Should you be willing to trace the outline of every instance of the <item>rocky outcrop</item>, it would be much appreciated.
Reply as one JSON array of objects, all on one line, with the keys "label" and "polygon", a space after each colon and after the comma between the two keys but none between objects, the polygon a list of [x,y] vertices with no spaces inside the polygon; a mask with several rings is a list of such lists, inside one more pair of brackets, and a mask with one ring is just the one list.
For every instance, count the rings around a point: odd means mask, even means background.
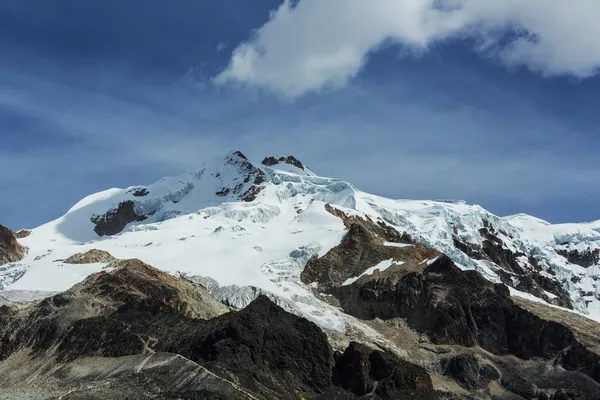
[{"label": "rocky outcrop", "polygon": [[132,189],[127,192],[131,194],[135,197],[142,197],[146,196],[150,194],[149,190],[145,188],[134,188],[136,189]]},{"label": "rocky outcrop", "polygon": [[83,264],[102,263],[106,263],[111,262],[116,260],[111,254],[105,251],[95,249],[91,249],[85,253],[77,253],[61,262],[68,264]]},{"label": "rocky outcrop", "polygon": [[[445,255],[433,263],[422,272],[411,272],[398,277],[373,278],[331,290],[347,312],[362,319],[384,319],[405,318],[409,327],[425,334],[433,343],[471,347],[478,346],[497,356],[512,355],[524,360],[541,359],[555,362],[567,371],[573,371],[594,380],[593,389],[599,390],[600,377],[599,372],[600,355],[589,346],[584,345],[571,328],[555,320],[543,318],[519,306],[513,302],[506,287],[502,284],[492,284],[474,271],[462,271]],[[472,358],[458,358],[445,363],[445,371],[465,388],[474,389],[496,378],[496,373],[485,365],[481,365]],[[525,375],[530,382],[538,372]]]},{"label": "rocky outcrop", "polygon": [[[563,307],[572,309],[573,305],[570,296],[559,282],[540,273],[541,269],[536,259],[521,252],[510,250],[500,237],[501,232],[496,231],[488,222],[484,220],[484,227],[479,230],[482,241],[482,246],[463,242],[458,236],[454,235],[453,242],[455,247],[473,259],[478,260],[487,260],[502,268],[497,272],[502,279],[503,283],[518,290],[529,293],[550,303]],[[550,297],[546,292],[551,293]]]},{"label": "rocky outcrop", "polygon": [[25,248],[18,243],[17,239],[11,230],[7,228],[0,224],[0,265],[19,261],[24,258],[25,253]]},{"label": "rocky outcrop", "polygon": [[497,379],[501,376],[494,367],[484,362],[481,362],[474,354],[462,354],[444,362],[444,374],[453,378],[459,385],[468,390],[477,390],[487,388],[490,382]]},{"label": "rocky outcrop", "polygon": [[136,222],[140,222],[145,220],[149,217],[145,215],[138,215],[135,210],[135,204],[132,200],[122,202],[116,207],[99,216],[95,215],[91,217],[91,222],[95,224],[94,231],[100,236],[114,235],[120,233],[129,223]]},{"label": "rocky outcrop", "polygon": [[492,284],[474,271],[462,271],[448,258],[443,256],[421,272],[411,272],[398,279],[373,279],[338,288],[332,291],[339,298],[344,309],[351,314],[363,319],[383,318],[381,319],[406,318],[409,326],[428,335],[435,343],[468,346],[479,346],[495,354],[514,354],[522,358],[546,355],[554,356],[571,343],[572,337],[567,328],[550,323],[542,324],[539,319],[514,305],[510,299],[508,289],[502,284]]},{"label": "rocky outcrop", "polygon": [[277,158],[270,156],[269,157],[265,157],[262,162],[263,165],[268,166],[273,166],[278,164],[279,162],[279,160]]},{"label": "rocky outcrop", "polygon": [[600,249],[588,249],[584,250],[570,249],[566,247],[556,249],[556,252],[566,258],[568,262],[574,264],[587,268],[591,267],[591,266],[600,264]]},{"label": "rocky outcrop", "polygon": [[225,165],[235,166],[238,170],[241,181],[234,186],[224,186],[215,193],[219,196],[234,196],[238,199],[246,202],[250,202],[254,200],[263,188],[263,184],[266,180],[266,176],[264,172],[254,166],[243,153],[236,151],[225,159]]},{"label": "rocky outcrop", "polygon": [[423,368],[408,362],[401,360],[394,356],[384,352],[371,349],[353,341],[343,354],[337,355],[333,378],[335,383],[354,394],[360,397],[369,395],[378,398],[401,399],[433,399],[437,398],[434,392],[430,376]]},{"label": "rocky outcrop", "polygon": [[[401,338],[406,330],[419,332],[423,346],[436,355],[423,356],[429,372],[435,371],[436,395],[449,399],[486,398],[508,399],[525,398],[567,398],[590,399],[600,398],[600,380],[598,366],[600,362],[600,335],[581,332],[598,332],[600,327],[577,329],[573,326],[586,325],[569,317],[567,312],[548,308],[562,316],[550,318],[514,302],[505,284],[496,284],[484,279],[477,271],[459,269],[451,259],[438,253],[419,253],[418,246],[401,246],[393,256],[404,261],[379,272],[364,274],[358,279],[343,280],[391,256],[387,250],[393,242],[412,242],[412,240],[397,240],[400,234],[383,222],[373,222],[368,218],[350,217],[339,209],[327,206],[328,211],[342,219],[348,231],[341,243],[322,257],[310,260],[302,276],[304,283],[317,282],[319,288],[335,298],[346,313],[379,326],[383,320],[387,322],[381,332],[403,347],[405,343]],[[499,238],[507,235],[486,224],[480,231],[483,246],[467,245],[455,239],[455,244],[472,258],[494,262],[506,275],[507,283],[527,292],[536,293],[544,299],[551,296],[544,292],[557,293],[556,303],[570,306],[570,299],[555,280],[541,274],[542,268],[533,258],[512,250]],[[380,384],[370,379],[368,350],[359,351],[357,346],[350,354],[353,367],[348,367],[346,387],[357,396],[373,395]],[[417,349],[406,349],[413,357]],[[406,326],[393,334],[394,327]],[[437,368],[431,361],[437,359]]]},{"label": "rocky outcrop", "polygon": [[397,262],[417,267],[419,263],[437,257],[441,253],[420,245],[413,244],[409,235],[401,235],[394,229],[382,222],[376,223],[370,220],[357,217],[349,217],[341,211],[328,205],[326,209],[331,213],[341,218],[348,230],[341,243],[328,252],[324,257],[311,259],[305,267],[300,278],[306,283],[317,282],[322,290],[327,290],[340,284],[349,278],[359,276],[366,270],[385,260],[393,259]]},{"label": "rocky outcrop", "polygon": [[[528,275],[518,276],[518,285],[509,285],[520,291],[532,294],[537,297],[543,299],[549,303],[563,307],[573,309],[572,302],[568,294],[561,285],[555,280],[543,275],[535,273],[532,273]],[[547,293],[551,293],[554,297],[549,296]]]},{"label": "rocky outcrop", "polygon": [[276,157],[265,157],[262,162],[263,165],[268,166],[274,166],[283,163],[291,165],[299,169],[304,170],[304,165],[297,159],[294,156],[290,155],[286,157],[274,158]]},{"label": "rocky outcrop", "polygon": [[[109,316],[126,315],[118,312],[144,305],[151,307],[157,312],[161,310],[171,310],[180,315],[191,318],[212,318],[228,311],[227,307],[217,301],[202,287],[177,278],[156,269],[138,260],[123,260],[109,264],[111,272],[100,272],[89,276],[86,280],[67,291],[45,299],[38,304],[33,304],[24,309],[5,307],[0,308],[0,359],[6,358],[13,353],[22,349],[32,349],[38,353],[42,353],[61,343],[78,324],[82,326],[90,323],[86,321],[106,319],[106,326],[97,325],[100,334],[111,326],[115,328],[121,325],[113,335],[129,335],[143,341],[142,337],[122,329],[122,323]],[[75,355],[79,352],[90,352],[90,347],[65,349]],[[120,349],[110,348],[107,352],[118,353]],[[128,347],[131,343],[123,342],[122,346]],[[63,350],[62,359],[67,356]]]},{"label": "rocky outcrop", "polygon": [[22,229],[14,233],[14,236],[18,239],[22,239],[27,237],[30,236],[31,232],[30,230]]}]

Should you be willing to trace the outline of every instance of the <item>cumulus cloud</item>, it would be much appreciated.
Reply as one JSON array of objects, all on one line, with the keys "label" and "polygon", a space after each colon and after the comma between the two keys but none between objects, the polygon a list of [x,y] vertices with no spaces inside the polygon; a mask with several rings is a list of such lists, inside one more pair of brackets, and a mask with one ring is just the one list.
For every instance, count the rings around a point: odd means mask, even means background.
[{"label": "cumulus cloud", "polygon": [[358,74],[367,62],[369,55],[385,44],[392,43],[422,52],[434,43],[457,38],[476,38],[476,50],[492,54],[505,64],[512,66],[524,66],[548,76],[567,75],[584,78],[594,75],[600,65],[600,24],[596,23],[600,11],[600,3],[596,0],[322,0],[286,1],[271,14],[270,20],[256,31],[248,41],[239,45],[233,52],[229,65],[215,79],[216,84],[237,83],[259,86],[293,98],[308,92],[341,87]]}]

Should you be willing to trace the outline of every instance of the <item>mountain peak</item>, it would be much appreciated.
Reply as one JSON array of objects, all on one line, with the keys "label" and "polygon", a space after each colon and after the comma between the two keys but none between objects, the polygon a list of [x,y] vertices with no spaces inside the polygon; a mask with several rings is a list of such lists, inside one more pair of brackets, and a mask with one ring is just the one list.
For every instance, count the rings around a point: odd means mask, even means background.
[{"label": "mountain peak", "polygon": [[[360,397],[384,389],[390,398],[407,398],[406,393],[387,393],[393,382],[403,382],[401,390],[431,389],[426,372],[409,368],[409,379],[393,375],[388,385],[384,372],[408,370],[398,361],[383,363],[392,354],[404,354],[440,367],[431,370],[444,389],[454,380],[468,390],[474,387],[463,379],[466,371],[480,380],[478,394],[516,382],[528,397],[531,386],[555,394],[557,387],[548,388],[550,383],[582,382],[578,390],[600,400],[599,353],[585,348],[587,342],[597,349],[600,325],[577,316],[580,312],[600,322],[600,234],[598,224],[552,224],[524,215],[501,218],[479,207],[455,201],[394,200],[360,191],[346,181],[315,175],[294,156],[272,157],[253,163],[239,150],[211,157],[194,172],[162,179],[150,185],[109,190],[87,197],[58,219],[33,230],[30,235],[16,240],[13,232],[0,226],[0,273],[0,332],[5,350],[27,350],[30,344],[36,349],[52,357],[97,356],[179,351],[182,357],[197,356],[203,368],[213,368],[215,349],[223,349],[224,367],[234,367],[231,378],[241,371],[255,372],[274,366],[264,377],[266,383],[288,379],[288,365],[308,366],[308,372],[319,368],[323,390],[333,383],[360,382]],[[402,346],[380,354],[357,345],[340,357],[333,357],[327,345],[327,337],[306,320],[330,331],[337,351],[354,338],[376,346]],[[74,290],[31,305],[28,311],[12,305],[10,301],[36,300],[68,289],[83,280]],[[61,321],[84,308],[93,313],[69,326]],[[275,356],[268,360],[240,351],[249,347]],[[279,398],[297,397],[298,381]],[[15,363],[0,363],[0,387],[6,370]],[[290,349],[296,359],[286,360],[281,349]],[[129,365],[158,365],[146,358]],[[230,313],[217,300],[232,308],[248,308]],[[324,392],[319,398],[347,398]],[[103,307],[78,306],[89,300]],[[305,318],[301,324],[283,311]],[[514,356],[528,360],[526,364],[514,362]],[[3,261],[3,249],[14,249]],[[261,336],[247,341],[253,331]],[[269,398],[279,396],[270,387]],[[263,341],[276,347],[261,348]],[[248,355],[240,365],[238,355]],[[546,368],[550,359],[557,368]],[[451,398],[465,398],[465,391]],[[169,369],[179,375],[181,367]],[[283,375],[275,375],[282,364]],[[408,340],[395,341],[399,334]],[[405,324],[391,324],[401,318]]]},{"label": "mountain peak", "polygon": [[249,160],[248,159],[241,151],[237,150],[232,152],[231,152],[229,156],[231,157],[232,156],[240,158],[245,160]]},{"label": "mountain peak", "polygon": [[286,157],[283,156],[278,158],[270,156],[271,157],[265,157],[262,162],[263,165],[270,167],[281,164],[286,164],[291,165],[295,167],[304,171],[305,169],[304,165],[295,157],[291,155],[289,155]]}]

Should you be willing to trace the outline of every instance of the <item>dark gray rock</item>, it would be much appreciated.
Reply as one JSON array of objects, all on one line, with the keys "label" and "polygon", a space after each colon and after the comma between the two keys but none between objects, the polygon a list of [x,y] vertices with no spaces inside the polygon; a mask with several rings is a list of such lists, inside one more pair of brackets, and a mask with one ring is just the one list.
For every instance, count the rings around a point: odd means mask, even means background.
[{"label": "dark gray rock", "polygon": [[99,216],[95,215],[91,217],[91,222],[95,224],[94,231],[100,236],[114,235],[120,233],[129,223],[136,222],[140,222],[145,220],[149,217],[145,215],[138,215],[134,209],[135,205],[134,201],[129,200],[120,203],[117,207],[110,210],[104,214]]},{"label": "dark gray rock", "polygon": [[492,284],[474,271],[460,271],[449,258],[443,256],[421,273],[410,273],[397,280],[391,279],[371,279],[332,290],[345,310],[349,313],[363,319],[382,319],[405,318],[409,326],[428,335],[435,344],[455,344],[467,347],[479,346],[496,355],[513,355],[526,360],[541,358],[547,360],[558,357],[556,362],[568,371],[576,371],[600,383],[600,356],[578,342],[573,333],[567,326],[553,321],[545,320],[513,303],[506,287],[501,284]]},{"label": "dark gray rock", "polygon": [[150,194],[149,190],[145,188],[137,188],[129,191],[128,193],[130,193],[135,197],[142,197],[146,196]]},{"label": "dark gray rock", "polygon": [[290,155],[286,157],[281,157],[278,159],[274,157],[265,157],[262,162],[263,165],[268,166],[274,166],[283,163],[291,165],[302,170],[304,170],[304,165],[297,159],[294,156]]},{"label": "dark gray rock", "polygon": [[376,223],[368,219],[363,219],[359,217],[348,217],[342,212],[328,205],[325,210],[341,218],[348,230],[340,244],[332,249],[324,256],[320,258],[314,258],[309,261],[301,274],[302,281],[307,283],[317,282],[322,290],[328,290],[343,283],[346,279],[358,276],[367,269],[385,260],[393,259],[410,264],[418,264],[423,260],[434,258],[442,254],[436,251],[417,244],[406,247],[385,246],[385,242],[412,244],[412,240],[408,234],[401,235],[393,228],[382,222]]},{"label": "dark gray rock", "polygon": [[600,249],[589,249],[582,251],[575,250],[571,250],[564,248],[556,249],[557,253],[561,255],[566,258],[569,263],[575,264],[583,267],[588,268],[594,265],[600,264]]},{"label": "dark gray rock", "polygon": [[[523,253],[511,251],[499,237],[498,232],[493,229],[488,222],[484,221],[484,227],[479,230],[482,240],[482,246],[462,242],[458,236],[453,237],[454,246],[475,260],[489,260],[501,268],[497,272],[501,278],[503,283],[514,288],[512,277],[518,278],[519,282],[515,289],[526,292],[543,299],[552,304],[567,308],[573,309],[571,298],[560,283],[539,273],[541,269],[537,260]],[[519,258],[526,258],[529,265],[529,269],[524,269],[518,261]],[[553,293],[557,298],[550,298],[545,292]]]},{"label": "dark gray rock", "polygon": [[472,354],[465,354],[454,357],[445,363],[444,374],[451,377],[455,380],[463,387],[469,390],[474,390],[483,389],[487,387],[490,381],[500,378],[500,375],[494,367],[488,364],[482,363]]},{"label": "dark gray rock", "polygon": [[357,396],[373,395],[377,398],[386,399],[432,399],[436,398],[430,376],[423,368],[408,362],[401,360],[394,356],[377,350],[373,350],[356,342],[352,342],[343,354],[337,356],[333,377],[333,383],[346,389]]}]

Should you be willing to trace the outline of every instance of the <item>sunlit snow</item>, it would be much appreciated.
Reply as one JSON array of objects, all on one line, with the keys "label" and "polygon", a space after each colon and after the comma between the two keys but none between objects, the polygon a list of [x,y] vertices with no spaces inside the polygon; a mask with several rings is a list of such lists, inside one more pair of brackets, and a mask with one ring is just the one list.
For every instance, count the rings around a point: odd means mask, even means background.
[{"label": "sunlit snow", "polygon": [[[496,266],[486,260],[474,260],[455,247],[453,240],[455,233],[465,243],[481,244],[480,230],[484,221],[500,232],[499,236],[507,247],[535,255],[545,273],[551,269],[570,294],[577,311],[600,320],[597,279],[600,266],[585,268],[571,264],[556,252],[555,247],[565,242],[583,249],[600,248],[600,223],[552,225],[536,218],[523,215],[500,218],[475,205],[456,202],[393,200],[361,192],[349,183],[316,175],[291,166],[270,168],[254,163],[267,177],[264,187],[253,202],[243,202],[231,197],[215,195],[223,185],[245,185],[241,172],[220,157],[204,164],[195,172],[172,178],[165,178],[152,185],[109,190],[86,197],[60,218],[34,229],[30,236],[19,241],[28,248],[26,258],[20,262],[0,266],[0,289],[18,291],[20,298],[28,291],[36,293],[64,291],[90,274],[103,270],[104,264],[70,265],[57,261],[91,249],[105,250],[120,259],[137,258],[165,271],[212,282],[212,288],[232,304],[243,306],[261,291],[278,298],[296,313],[307,317],[325,327],[343,330],[345,317],[341,311],[317,299],[299,277],[310,257],[323,255],[341,241],[346,232],[343,221],[326,211],[325,205],[330,204],[351,215],[366,216],[375,221],[384,221],[397,228],[400,233],[407,232],[417,242],[436,249],[452,258],[460,268],[476,270],[492,282],[500,282]],[[152,214],[147,220],[131,224],[120,234],[108,237],[97,237],[91,215],[101,215],[121,202],[133,200],[137,211]],[[389,267],[391,260],[367,269],[366,274]],[[148,189],[148,196],[134,197],[131,192],[140,188]],[[388,246],[411,246],[406,244],[384,243]],[[576,284],[570,279],[574,276],[580,277]]]}]

